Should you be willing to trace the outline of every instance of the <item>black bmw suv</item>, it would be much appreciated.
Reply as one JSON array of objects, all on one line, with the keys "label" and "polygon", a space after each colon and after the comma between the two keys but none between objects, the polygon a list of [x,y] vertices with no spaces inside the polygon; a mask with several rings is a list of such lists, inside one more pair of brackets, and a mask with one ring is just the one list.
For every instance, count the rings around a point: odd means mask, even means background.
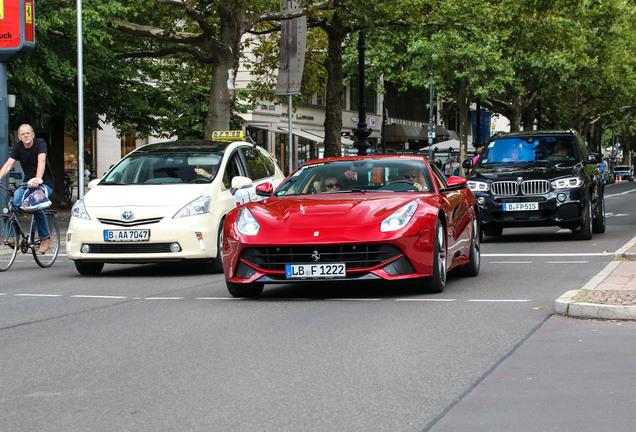
[{"label": "black bmw suv", "polygon": [[468,184],[478,200],[483,234],[493,236],[501,235],[505,227],[517,227],[557,226],[572,230],[575,238],[585,240],[592,239],[592,234],[605,232],[604,185],[596,164],[602,160],[598,154],[590,153],[581,137],[574,131],[533,131],[499,134],[492,137],[483,150],[474,167],[471,159],[464,160],[463,167],[469,169]]}]

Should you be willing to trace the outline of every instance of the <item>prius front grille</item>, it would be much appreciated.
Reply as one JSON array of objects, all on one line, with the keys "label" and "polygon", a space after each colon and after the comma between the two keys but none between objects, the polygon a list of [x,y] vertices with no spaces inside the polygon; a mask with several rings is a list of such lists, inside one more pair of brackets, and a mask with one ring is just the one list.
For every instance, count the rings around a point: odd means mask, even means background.
[{"label": "prius front grille", "polygon": [[100,223],[110,225],[120,226],[125,227],[129,227],[148,224],[152,224],[160,222],[164,217],[156,217],[154,218],[149,218],[136,220],[126,221],[116,219],[100,218],[97,219]]},{"label": "prius front grille", "polygon": [[173,243],[152,243],[144,242],[122,243],[117,242],[115,243],[108,243],[86,244],[82,246],[88,246],[89,250],[88,254],[136,254],[159,253],[171,253],[170,245]]}]

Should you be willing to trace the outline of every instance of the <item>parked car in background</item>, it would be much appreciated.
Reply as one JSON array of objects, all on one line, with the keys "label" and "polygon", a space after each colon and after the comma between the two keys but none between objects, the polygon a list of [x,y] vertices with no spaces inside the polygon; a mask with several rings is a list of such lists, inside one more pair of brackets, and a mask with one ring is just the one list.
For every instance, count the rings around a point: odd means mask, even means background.
[{"label": "parked car in background", "polygon": [[618,165],[614,167],[614,171],[616,176],[621,178],[622,181],[633,181],[633,169],[631,166],[623,165]]},{"label": "parked car in background", "polygon": [[267,150],[241,139],[243,134],[232,131],[221,135],[238,137],[239,141],[226,139],[191,141],[175,141],[146,145],[128,154],[100,179],[90,182],[88,193],[74,204],[67,234],[66,252],[80,274],[98,274],[106,263],[198,262],[204,271],[223,272],[220,248],[224,218],[229,211],[250,201],[264,199],[255,193],[258,186],[277,187],[285,177]]},{"label": "parked car in background", "polygon": [[445,288],[447,272],[454,268],[467,276],[477,276],[480,266],[479,211],[473,194],[462,177],[445,177],[437,167],[429,165],[423,156],[379,155],[321,159],[308,162],[296,169],[275,192],[259,186],[257,192],[270,198],[264,201],[249,203],[228,213],[224,228],[223,261],[228,292],[234,297],[258,297],[266,284],[385,280],[412,284],[422,292],[441,292]]},{"label": "parked car in background", "polygon": [[588,152],[584,142],[576,132],[571,131],[531,131],[494,135],[486,146],[477,164],[473,166],[471,158],[464,161],[464,168],[472,169],[468,175],[468,184],[478,200],[484,235],[494,236],[501,235],[504,228],[517,227],[557,226],[572,230],[576,239],[592,239],[592,232],[601,233],[605,231],[604,183],[597,166],[601,159],[599,155]]}]

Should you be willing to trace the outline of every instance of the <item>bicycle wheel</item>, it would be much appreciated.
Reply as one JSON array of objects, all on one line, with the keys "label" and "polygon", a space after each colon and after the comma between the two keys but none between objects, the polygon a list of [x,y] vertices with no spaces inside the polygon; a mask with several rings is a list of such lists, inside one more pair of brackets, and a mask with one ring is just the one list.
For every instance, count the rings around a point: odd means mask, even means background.
[{"label": "bicycle wheel", "polygon": [[46,268],[52,266],[58,255],[60,245],[59,228],[53,214],[47,212],[46,215],[49,226],[51,244],[49,249],[44,253],[40,253],[39,250],[41,242],[37,234],[37,229],[33,223],[31,234],[32,244],[32,254],[37,264],[41,267]]},{"label": "bicycle wheel", "polygon": [[0,217],[0,272],[8,270],[12,265],[15,260],[17,254],[19,241],[19,236],[15,222],[6,216]]},{"label": "bicycle wheel", "polygon": [[70,204],[72,199],[73,189],[72,187],[66,186],[64,190],[64,198],[66,202]]}]

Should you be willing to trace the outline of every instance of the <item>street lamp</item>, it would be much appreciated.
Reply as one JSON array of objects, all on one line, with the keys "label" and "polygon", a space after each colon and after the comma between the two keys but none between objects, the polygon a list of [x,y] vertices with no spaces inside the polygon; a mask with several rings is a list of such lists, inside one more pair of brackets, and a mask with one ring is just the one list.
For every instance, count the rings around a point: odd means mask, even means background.
[{"label": "street lamp", "polygon": [[353,132],[358,139],[353,145],[358,149],[358,155],[367,155],[367,149],[370,145],[367,139],[371,133],[371,129],[367,127],[366,118],[365,80],[365,50],[366,50],[364,30],[360,30],[358,43],[359,59],[359,102],[358,106],[359,110],[359,114],[358,127]]}]

